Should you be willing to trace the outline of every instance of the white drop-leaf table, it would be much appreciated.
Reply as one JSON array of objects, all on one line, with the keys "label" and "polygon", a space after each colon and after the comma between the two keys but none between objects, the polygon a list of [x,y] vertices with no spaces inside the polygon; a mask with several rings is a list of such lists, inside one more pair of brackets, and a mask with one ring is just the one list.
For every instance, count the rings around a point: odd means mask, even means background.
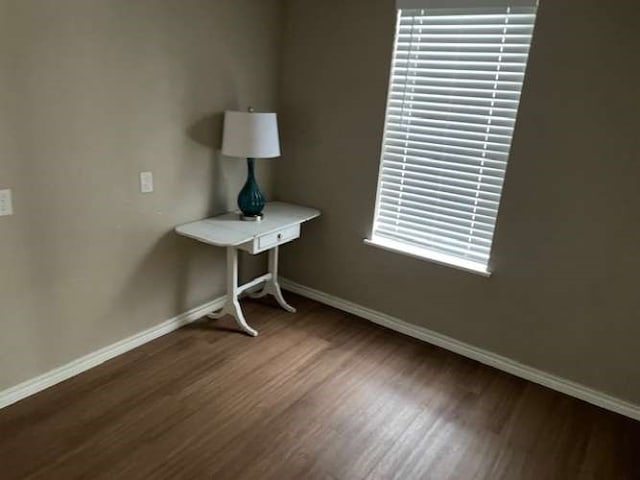
[{"label": "white drop-leaf table", "polygon": [[[227,297],[226,302],[221,311],[208,315],[212,318],[219,318],[226,314],[233,316],[241,330],[252,336],[256,336],[258,332],[247,324],[239,302],[239,294],[263,285],[257,293],[250,293],[251,298],[261,297],[271,293],[281,307],[290,312],[295,312],[294,308],[287,303],[283,297],[278,280],[278,268],[279,246],[300,237],[301,224],[320,215],[319,210],[280,202],[270,202],[265,205],[263,220],[254,222],[241,220],[237,212],[232,212],[178,226],[175,230],[178,234],[212,245],[227,248]],[[238,285],[238,249],[253,254],[269,251],[268,273],[242,285]]]}]

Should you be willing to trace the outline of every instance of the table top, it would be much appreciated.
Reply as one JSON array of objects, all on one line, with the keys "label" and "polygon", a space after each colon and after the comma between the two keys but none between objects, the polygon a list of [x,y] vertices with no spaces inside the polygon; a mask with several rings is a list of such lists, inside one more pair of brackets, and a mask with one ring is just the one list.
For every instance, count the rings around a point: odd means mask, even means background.
[{"label": "table top", "polygon": [[320,211],[315,209],[281,202],[270,202],[265,205],[263,221],[244,221],[240,219],[239,212],[232,212],[178,226],[174,230],[179,234],[209,244],[223,247],[240,245],[254,239],[255,237],[277,231],[288,226],[302,223],[320,215]]}]

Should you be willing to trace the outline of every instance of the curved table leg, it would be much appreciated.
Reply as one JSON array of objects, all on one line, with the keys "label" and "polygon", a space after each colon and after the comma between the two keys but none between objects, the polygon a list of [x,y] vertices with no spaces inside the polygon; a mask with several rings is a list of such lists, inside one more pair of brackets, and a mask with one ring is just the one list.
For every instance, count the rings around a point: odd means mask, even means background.
[{"label": "curved table leg", "polygon": [[279,305],[288,312],[295,313],[296,309],[287,303],[283,296],[278,280],[278,268],[279,248],[277,246],[269,251],[269,271],[271,274],[271,278],[265,285],[260,295],[270,294],[274,297]]},{"label": "curved table leg", "polygon": [[288,312],[294,313],[297,311],[294,307],[287,303],[282,294],[280,286],[277,280],[273,279],[268,287],[269,291],[274,297],[279,305]]},{"label": "curved table leg", "polygon": [[239,328],[245,333],[254,337],[259,334],[256,330],[249,326],[245,318],[238,300],[239,289],[238,288],[238,256],[236,248],[231,246],[227,248],[227,299],[225,304],[220,311],[208,315],[209,318],[217,319],[227,314],[231,315],[235,320]]},{"label": "curved table leg", "polygon": [[231,311],[229,312],[235,319],[240,329],[249,335],[254,337],[258,335],[258,332],[254,329],[247,323],[238,300],[234,299],[232,303],[228,304]]},{"label": "curved table leg", "polygon": [[284,298],[279,284],[276,280],[272,279],[268,280],[261,290],[249,294],[249,297],[253,299],[258,299],[263,297],[267,295],[272,295],[279,305],[285,310],[291,313],[295,313],[296,309],[288,303]]},{"label": "curved table leg", "polygon": [[[238,297],[241,291],[238,286],[238,257],[237,250],[233,247],[227,247],[227,300],[223,308],[219,311],[207,315],[209,318],[216,319],[228,314],[233,316],[240,329],[244,332],[252,336],[257,336],[258,332],[249,325],[244,316]],[[292,306],[284,299],[278,280],[278,245],[269,251],[269,271],[271,278],[267,280],[262,289],[254,293],[249,292],[250,298],[260,298],[268,295],[272,295],[280,306],[288,312],[295,313],[296,309]]]},{"label": "curved table leg", "polygon": [[257,331],[248,325],[245,318],[238,300],[234,299],[235,300],[228,301],[221,310],[207,315],[208,318],[214,319],[218,319],[226,315],[232,316],[241,330],[249,335],[254,337],[258,335]]}]

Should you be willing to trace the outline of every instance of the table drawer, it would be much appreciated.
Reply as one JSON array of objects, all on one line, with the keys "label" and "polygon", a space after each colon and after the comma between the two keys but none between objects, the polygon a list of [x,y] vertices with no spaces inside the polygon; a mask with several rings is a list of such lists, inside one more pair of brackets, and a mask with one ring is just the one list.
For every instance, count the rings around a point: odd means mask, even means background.
[{"label": "table drawer", "polygon": [[257,237],[254,243],[254,252],[257,253],[271,248],[277,245],[282,244],[299,237],[300,235],[300,225],[298,224],[281,230]]}]

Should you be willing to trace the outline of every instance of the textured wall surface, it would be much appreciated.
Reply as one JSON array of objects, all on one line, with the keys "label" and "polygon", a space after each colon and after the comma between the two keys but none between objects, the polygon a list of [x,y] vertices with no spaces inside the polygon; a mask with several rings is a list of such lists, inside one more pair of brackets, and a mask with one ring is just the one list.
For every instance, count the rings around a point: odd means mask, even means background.
[{"label": "textured wall surface", "polygon": [[[281,46],[281,3],[277,0],[0,0],[0,188],[13,188],[15,216],[0,218],[0,391],[154,325],[203,302],[224,293],[224,252],[173,235],[173,226],[230,208],[246,174],[244,164],[217,156],[223,110],[253,106],[261,110],[275,109]],[[139,194],[138,173],[153,170],[156,190],[154,194]],[[271,193],[269,161],[259,166],[258,176],[267,194]],[[246,272],[254,271],[262,259],[245,265]]]},{"label": "textured wall surface", "polygon": [[489,279],[363,245],[371,229],[395,18],[394,0],[311,1],[288,0],[280,101],[285,158],[277,164],[276,193],[281,198],[320,208],[324,217],[308,226],[303,239],[289,246],[282,258],[284,277],[391,315],[625,399],[640,403],[640,300],[637,277],[640,270],[640,184],[639,140],[640,64],[636,59],[637,5],[630,0],[606,3],[595,0],[542,0],[505,185],[492,254],[493,276]]}]

